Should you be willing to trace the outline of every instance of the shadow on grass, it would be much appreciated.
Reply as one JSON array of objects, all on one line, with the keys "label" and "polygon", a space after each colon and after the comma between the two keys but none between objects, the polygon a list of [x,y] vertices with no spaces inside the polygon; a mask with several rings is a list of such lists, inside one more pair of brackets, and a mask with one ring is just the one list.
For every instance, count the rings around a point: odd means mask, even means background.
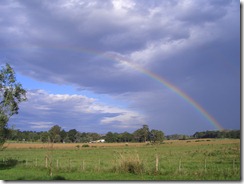
[{"label": "shadow on grass", "polygon": [[51,180],[55,180],[53,181],[58,180],[66,180],[65,177],[57,175],[57,176],[50,177],[48,176],[44,177],[46,176],[42,177],[36,177],[38,178],[34,177],[30,177],[32,178],[26,177],[21,177],[17,178],[17,180],[30,181],[30,180],[33,181],[38,181]]},{"label": "shadow on grass", "polygon": [[0,170],[10,169],[16,166],[17,165],[19,161],[15,159],[10,158],[4,161],[0,161]]},{"label": "shadow on grass", "polygon": [[65,177],[57,175],[58,176],[53,176],[52,180],[65,180]]}]

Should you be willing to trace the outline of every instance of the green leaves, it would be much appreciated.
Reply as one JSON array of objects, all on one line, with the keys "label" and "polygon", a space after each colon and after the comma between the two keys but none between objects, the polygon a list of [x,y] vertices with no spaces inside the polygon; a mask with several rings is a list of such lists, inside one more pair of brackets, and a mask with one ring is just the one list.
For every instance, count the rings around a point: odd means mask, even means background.
[{"label": "green leaves", "polygon": [[0,80],[3,86],[11,86],[11,84],[14,84],[16,82],[15,73],[14,71],[9,64],[6,64],[5,69],[3,66],[2,69],[0,71]]},{"label": "green leaves", "polygon": [[151,135],[151,141],[155,142],[158,141],[163,141],[164,139],[164,133],[162,131],[158,130],[152,129],[150,133]]},{"label": "green leaves", "polygon": [[4,144],[6,137],[8,134],[7,127],[7,123],[10,117],[15,114],[18,114],[19,107],[18,104],[23,101],[27,101],[26,94],[26,90],[23,89],[21,84],[16,81],[15,73],[14,71],[9,64],[5,64],[7,65],[0,70],[0,147]]},{"label": "green leaves", "polygon": [[26,95],[26,90],[22,88],[22,85],[16,81],[15,73],[14,71],[9,64],[6,64],[6,66],[1,68],[0,73],[0,113],[3,114],[8,115],[6,116],[10,117],[15,114],[18,114],[19,107],[18,106],[19,103],[27,100]]}]

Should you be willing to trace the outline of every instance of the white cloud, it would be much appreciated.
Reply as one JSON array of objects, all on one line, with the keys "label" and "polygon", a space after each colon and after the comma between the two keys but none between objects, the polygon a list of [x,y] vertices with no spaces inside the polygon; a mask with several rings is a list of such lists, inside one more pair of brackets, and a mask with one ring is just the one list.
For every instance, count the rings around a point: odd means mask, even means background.
[{"label": "white cloud", "polygon": [[127,10],[130,10],[134,8],[136,4],[134,1],[128,0],[113,0],[112,3],[115,11],[116,11],[123,14],[127,12]]},{"label": "white cloud", "polygon": [[21,105],[20,115],[14,118],[14,122],[18,124],[18,118],[22,123],[24,118],[26,124],[27,122],[32,130],[36,128],[41,129],[49,128],[54,125],[57,124],[62,127],[65,127],[70,129],[73,127],[79,127],[81,128],[93,123],[97,126],[111,126],[119,128],[127,127],[131,128],[138,127],[144,122],[144,116],[139,113],[135,111],[101,103],[97,99],[91,98],[81,95],[55,94],[50,94],[45,91],[41,90],[34,91],[28,91],[27,96],[29,100]]},{"label": "white cloud", "polygon": [[56,124],[52,122],[30,122],[27,124],[29,124],[31,129],[49,129]]}]

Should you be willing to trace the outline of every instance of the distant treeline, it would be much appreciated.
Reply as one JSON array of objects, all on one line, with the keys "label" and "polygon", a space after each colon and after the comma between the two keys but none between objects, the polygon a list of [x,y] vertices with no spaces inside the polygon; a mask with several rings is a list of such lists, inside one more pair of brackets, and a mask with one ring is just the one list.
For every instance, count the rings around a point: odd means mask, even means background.
[{"label": "distant treeline", "polygon": [[234,130],[214,131],[210,131],[196,132],[195,134],[191,135],[176,134],[170,135],[165,136],[163,132],[159,130],[149,130],[148,125],[143,125],[143,127],[137,130],[132,133],[127,132],[119,133],[113,132],[109,132],[103,135],[97,133],[81,132],[77,131],[76,129],[72,129],[68,131],[66,131],[59,126],[55,125],[48,131],[43,131],[39,132],[33,131],[22,131],[14,129],[8,129],[8,135],[7,140],[11,141],[22,142],[52,142],[57,143],[61,142],[70,143],[85,143],[92,142],[103,139],[107,142],[111,143],[116,142],[144,142],[148,141],[155,142],[161,142],[165,139],[170,140],[181,140],[205,138],[231,138],[240,139],[240,130]]},{"label": "distant treeline", "polygon": [[88,133],[84,132],[82,133],[76,130],[77,129],[72,129],[68,131],[66,131],[59,126],[55,125],[48,131],[43,131],[39,132],[33,131],[22,131],[13,129],[13,128],[8,130],[8,134],[7,140],[12,141],[21,142],[25,141],[30,142],[51,142],[58,143],[62,142],[69,143],[85,143],[97,141],[103,139],[107,142],[147,142],[145,141],[159,142],[164,140],[164,134],[162,131],[158,130],[153,130],[155,129],[149,130],[149,129],[148,125],[143,125],[142,128],[141,128],[137,130],[132,133],[127,132],[119,133],[108,132],[107,134],[103,135],[96,133]]},{"label": "distant treeline", "polygon": [[168,140],[181,140],[192,139],[209,138],[227,138],[240,139],[240,130],[224,130],[220,131],[207,131],[197,132],[192,135],[188,135],[178,134],[168,135],[164,137]]},{"label": "distant treeline", "polygon": [[225,130],[221,131],[209,131],[197,132],[192,136],[195,138],[229,138],[240,139],[240,130]]}]

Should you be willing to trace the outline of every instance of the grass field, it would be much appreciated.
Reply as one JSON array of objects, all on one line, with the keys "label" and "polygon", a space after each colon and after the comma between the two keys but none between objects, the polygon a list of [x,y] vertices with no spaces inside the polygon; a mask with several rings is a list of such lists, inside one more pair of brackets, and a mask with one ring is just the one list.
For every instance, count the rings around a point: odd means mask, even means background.
[{"label": "grass field", "polygon": [[0,179],[3,180],[181,180],[241,180],[240,168],[240,140],[234,139],[203,139],[200,140],[165,141],[164,144],[134,143],[105,143],[89,144],[89,147],[82,147],[83,144],[55,144],[29,143],[7,143],[5,150],[0,152]]}]

